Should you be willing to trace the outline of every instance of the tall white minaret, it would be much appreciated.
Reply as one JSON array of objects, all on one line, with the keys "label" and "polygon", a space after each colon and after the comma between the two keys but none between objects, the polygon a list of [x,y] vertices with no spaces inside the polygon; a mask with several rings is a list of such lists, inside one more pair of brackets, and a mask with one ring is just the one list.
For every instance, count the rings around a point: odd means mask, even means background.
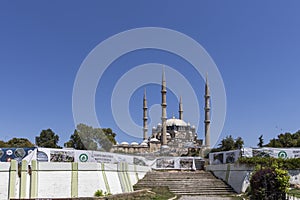
[{"label": "tall white minaret", "polygon": [[161,88],[162,101],[161,105],[162,109],[162,118],[161,116],[162,123],[162,127],[161,144],[163,145],[167,145],[166,128],[166,122],[167,118],[166,109],[167,105],[166,100],[166,95],[167,91],[166,86],[165,73],[163,68],[162,79],[162,90]]},{"label": "tall white minaret", "polygon": [[147,138],[147,133],[148,129],[147,124],[147,107],[148,109],[147,105],[146,92],[146,88],[144,92],[143,103],[143,140],[146,140]]},{"label": "tall white minaret", "polygon": [[206,75],[205,92],[205,109],[204,107],[205,113],[205,118],[204,122],[205,126],[205,145],[206,147],[210,147],[210,92],[208,83],[208,79]]},{"label": "tall white minaret", "polygon": [[180,95],[179,109],[179,119],[182,120],[183,120],[183,109],[182,98]]}]

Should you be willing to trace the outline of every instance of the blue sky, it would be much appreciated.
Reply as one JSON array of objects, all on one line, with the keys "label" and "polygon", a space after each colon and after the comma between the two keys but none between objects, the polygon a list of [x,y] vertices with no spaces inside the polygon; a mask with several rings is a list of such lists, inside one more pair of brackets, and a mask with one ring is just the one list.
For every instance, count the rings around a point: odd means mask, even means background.
[{"label": "blue sky", "polygon": [[[225,124],[220,139],[230,134],[234,137],[242,136],[247,146],[256,146],[259,136],[263,133],[265,142],[282,132],[294,132],[300,129],[300,105],[299,80],[300,68],[300,24],[299,1],[253,1],[249,2],[233,1],[211,1],[190,1],[186,3],[178,1],[67,1],[22,1],[16,2],[6,1],[0,3],[0,139],[7,140],[13,137],[28,137],[32,142],[42,129],[52,128],[59,136],[61,145],[69,138],[75,127],[72,111],[72,99],[73,85],[78,71],[84,59],[99,43],[116,34],[131,29],[143,27],[162,27],[178,31],[191,37],[204,47],[218,67],[225,86],[227,99],[227,112]],[[110,107],[112,89],[121,76],[133,67],[147,63],[161,63],[175,68],[188,79],[195,90],[199,100],[200,118],[199,137],[203,139],[203,103],[204,81],[187,62],[172,53],[149,49],[129,53],[119,58],[109,67],[100,81],[95,94],[97,117],[103,127],[111,127],[118,135],[118,142],[126,140],[131,141],[140,139],[125,135],[114,121]],[[142,125],[142,95],[144,86],[142,86],[131,95],[129,108],[132,119],[137,124]],[[152,84],[147,86],[149,105],[160,103],[160,86]],[[168,118],[177,113],[177,101],[175,94],[168,92]],[[184,113],[185,119],[188,119],[189,113]],[[183,103],[188,100],[183,98]],[[160,78],[162,74],[156,74]]]}]

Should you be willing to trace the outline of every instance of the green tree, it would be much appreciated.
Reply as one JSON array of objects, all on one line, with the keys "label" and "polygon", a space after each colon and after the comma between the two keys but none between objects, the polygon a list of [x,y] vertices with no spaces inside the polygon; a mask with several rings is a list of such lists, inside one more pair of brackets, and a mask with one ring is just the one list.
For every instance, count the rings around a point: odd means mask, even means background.
[{"label": "green tree", "polygon": [[112,145],[116,143],[115,138],[116,134],[112,132],[112,130],[108,128],[109,129],[94,128],[90,126],[88,126],[84,124],[80,124],[77,126],[77,130],[81,140],[86,149],[95,150],[101,150],[108,151],[111,149]]},{"label": "green tree", "polygon": [[33,145],[28,139],[24,138],[14,138],[10,139],[7,143],[6,141],[6,147],[34,147],[34,143]]},{"label": "green tree", "polygon": [[57,144],[59,140],[59,136],[52,131],[51,129],[46,129],[48,130],[42,130],[39,137],[38,135],[36,138],[36,145],[40,147],[53,148],[61,148],[61,147],[57,145]]},{"label": "green tree", "polygon": [[111,128],[102,128],[102,130],[106,136],[110,141],[111,143],[115,145],[116,143],[115,136],[116,138],[116,133],[113,132]]},{"label": "green tree", "polygon": [[1,140],[0,141],[0,148],[3,147],[1,148],[5,148],[7,144],[5,144],[7,143]]},{"label": "green tree", "polygon": [[242,138],[241,137],[237,137],[235,140],[230,134],[229,136],[227,136],[223,139],[221,141],[217,148],[212,149],[211,152],[215,152],[226,151],[239,149],[243,148],[244,144],[244,142]]},{"label": "green tree", "polygon": [[244,142],[242,138],[240,137],[238,137],[235,141],[234,145],[234,149],[242,149],[244,145]]},{"label": "green tree", "polygon": [[228,136],[225,137],[227,138],[222,139],[220,145],[219,143],[219,148],[223,151],[233,150],[235,147],[235,142],[232,136],[230,135]]},{"label": "green tree", "polygon": [[261,148],[262,147],[263,147],[264,142],[263,135],[259,135],[261,136],[257,139],[259,139],[259,143],[256,145]]},{"label": "green tree", "polygon": [[83,143],[79,134],[77,130],[75,129],[73,134],[70,136],[70,140],[68,142],[64,143],[64,146],[70,148],[72,148],[80,150],[87,150],[87,149]]},{"label": "green tree", "polygon": [[298,131],[294,133],[293,134],[288,132],[279,134],[276,138],[271,139],[267,145],[264,146],[273,147],[300,147],[300,131]]},{"label": "green tree", "polygon": [[294,147],[295,145],[293,138],[291,133],[287,133],[283,134],[280,134],[278,137],[279,141],[282,145],[284,147]]}]

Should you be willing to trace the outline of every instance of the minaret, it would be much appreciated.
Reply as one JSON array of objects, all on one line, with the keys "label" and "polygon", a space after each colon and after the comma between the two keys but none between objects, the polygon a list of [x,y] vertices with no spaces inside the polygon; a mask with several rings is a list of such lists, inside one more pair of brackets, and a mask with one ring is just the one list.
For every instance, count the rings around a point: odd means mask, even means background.
[{"label": "minaret", "polygon": [[146,92],[146,88],[144,92],[143,103],[143,140],[147,140],[147,133],[148,129],[147,124],[147,105]]},{"label": "minaret", "polygon": [[205,113],[205,118],[204,122],[205,126],[205,145],[206,147],[210,147],[210,94],[208,82],[208,78],[206,76],[205,91],[205,109],[204,107]]},{"label": "minaret", "polygon": [[162,118],[161,116],[162,123],[162,127],[161,144],[163,145],[167,145],[166,128],[166,122],[167,118],[166,113],[166,109],[167,105],[166,100],[166,92],[167,94],[166,86],[165,73],[163,68],[162,79],[162,90],[161,88],[162,101],[161,105],[162,109]]},{"label": "minaret", "polygon": [[182,120],[183,120],[183,107],[182,102],[182,98],[180,95],[179,109],[179,119]]}]

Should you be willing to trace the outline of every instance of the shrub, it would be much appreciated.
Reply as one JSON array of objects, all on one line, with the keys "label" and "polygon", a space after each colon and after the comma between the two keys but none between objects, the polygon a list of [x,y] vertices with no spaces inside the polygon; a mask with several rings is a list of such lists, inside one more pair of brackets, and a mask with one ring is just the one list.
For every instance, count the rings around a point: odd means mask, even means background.
[{"label": "shrub", "polygon": [[95,197],[100,197],[104,196],[103,191],[101,190],[97,190],[94,194]]},{"label": "shrub", "polygon": [[285,170],[275,168],[265,168],[255,172],[251,178],[250,183],[251,190],[250,195],[251,193],[250,199],[253,200],[284,200],[289,186],[289,177],[287,171]]},{"label": "shrub", "polygon": [[268,167],[270,168],[275,165],[280,166],[280,168],[288,170],[300,169],[300,158],[290,158],[286,159],[269,157],[252,157],[248,158],[244,157],[240,157],[242,158],[239,158],[238,162],[242,164],[257,166],[262,168],[264,167]]},{"label": "shrub", "polygon": [[102,190],[97,190],[94,194],[95,197],[99,197],[112,195],[112,194],[108,192],[104,192],[104,194]]}]

